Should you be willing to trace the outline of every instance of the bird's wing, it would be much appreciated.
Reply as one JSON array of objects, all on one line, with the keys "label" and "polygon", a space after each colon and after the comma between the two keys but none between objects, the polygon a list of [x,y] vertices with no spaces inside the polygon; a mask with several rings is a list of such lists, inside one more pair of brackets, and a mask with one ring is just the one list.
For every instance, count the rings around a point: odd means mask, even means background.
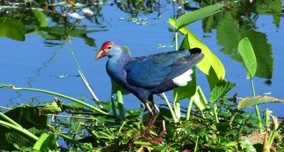
[{"label": "bird's wing", "polygon": [[189,51],[175,51],[157,54],[149,56],[134,58],[127,64],[126,64],[125,68],[127,72],[127,82],[132,85],[145,88],[151,89],[164,82],[172,79],[182,74],[199,62],[203,58],[203,54],[201,54],[201,49],[196,48]]}]

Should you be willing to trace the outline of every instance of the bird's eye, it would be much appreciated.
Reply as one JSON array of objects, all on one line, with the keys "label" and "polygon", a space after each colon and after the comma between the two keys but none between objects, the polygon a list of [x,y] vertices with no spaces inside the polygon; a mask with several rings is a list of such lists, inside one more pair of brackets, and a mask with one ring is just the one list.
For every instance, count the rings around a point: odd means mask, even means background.
[{"label": "bird's eye", "polygon": [[113,47],[110,46],[108,47],[107,48],[107,49],[111,49]]}]

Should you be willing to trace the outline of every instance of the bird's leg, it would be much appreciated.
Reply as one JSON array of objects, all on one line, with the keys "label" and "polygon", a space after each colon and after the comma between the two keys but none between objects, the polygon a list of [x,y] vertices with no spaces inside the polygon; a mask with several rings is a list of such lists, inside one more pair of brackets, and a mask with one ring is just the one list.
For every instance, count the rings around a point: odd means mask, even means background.
[{"label": "bird's leg", "polygon": [[144,136],[150,136],[152,137],[150,138],[153,138],[152,141],[154,143],[161,143],[163,141],[162,136],[167,133],[166,132],[165,122],[163,119],[162,124],[163,129],[162,131],[159,135],[158,137],[154,138],[153,136],[151,136],[150,132],[151,128],[153,127],[156,120],[160,112],[159,108],[157,106],[154,102],[155,101],[151,101],[153,105],[154,109],[153,116],[152,114],[149,120],[147,128],[144,134]]},{"label": "bird's leg", "polygon": [[155,101],[151,101],[154,107],[154,112],[153,113],[151,122],[150,126],[151,128],[154,124],[160,112],[159,108],[157,106],[154,102]]},{"label": "bird's leg", "polygon": [[154,103],[153,98],[149,97],[149,100],[152,104],[154,108],[154,112],[147,101],[146,103],[145,101],[145,107],[148,112],[149,112],[150,116],[148,122],[147,127],[144,133],[142,134],[138,134],[134,136],[131,140],[129,140],[126,146],[126,149],[128,149],[133,145],[134,141],[140,138],[146,137],[150,137],[153,139],[150,141],[157,143],[163,142],[162,141],[162,137],[166,132],[165,123],[163,120],[163,130],[157,138],[153,137],[150,133],[150,131],[154,124],[160,112],[160,111],[156,104]]},{"label": "bird's leg", "polygon": [[152,120],[153,120],[154,113],[148,103],[147,101],[145,104],[145,107],[149,113],[150,116],[147,124],[147,128],[145,132],[145,134],[149,134],[150,131],[152,126],[154,125],[152,124],[154,124]]},{"label": "bird's leg", "polygon": [[152,104],[153,108],[154,106],[154,110],[153,112],[151,108],[148,103],[147,101],[145,105],[146,107],[146,108],[150,114],[150,119],[149,117],[147,128],[145,132],[145,135],[149,135],[150,133],[150,131],[154,124],[160,112],[159,108],[157,106],[154,102],[153,97],[153,95],[150,95],[148,99]]},{"label": "bird's leg", "polygon": [[166,131],[165,122],[163,119],[162,124],[163,129],[162,131],[159,135],[159,136],[155,138],[157,139],[155,139],[157,143],[161,143],[163,141],[162,136],[167,133]]},{"label": "bird's leg", "polygon": [[149,102],[145,102],[145,104],[144,104],[147,111],[149,112],[150,116],[148,121],[147,128],[145,132],[146,133],[140,134],[138,134],[131,138],[133,139],[129,140],[126,146],[126,149],[130,149],[128,148],[132,147],[133,144],[135,140],[146,136],[151,136],[150,134],[150,130],[152,126],[150,128],[151,123],[152,125],[154,124],[150,121],[152,121],[152,117],[154,116],[154,113],[148,103]]}]

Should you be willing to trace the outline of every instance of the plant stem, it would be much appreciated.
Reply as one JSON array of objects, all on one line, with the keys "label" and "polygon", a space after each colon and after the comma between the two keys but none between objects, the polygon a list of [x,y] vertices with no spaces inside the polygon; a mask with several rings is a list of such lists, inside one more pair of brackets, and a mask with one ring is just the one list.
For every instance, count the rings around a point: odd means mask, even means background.
[{"label": "plant stem", "polygon": [[217,105],[215,101],[213,104],[213,110],[216,122],[219,123],[218,115],[217,110]]},{"label": "plant stem", "polygon": [[193,97],[190,98],[195,98],[193,101],[193,102],[198,109],[202,112],[204,109],[209,108],[209,106],[208,101],[207,101],[205,96],[200,86],[197,86],[196,88],[196,92]]},{"label": "plant stem", "polygon": [[29,132],[29,131],[24,128],[20,127],[22,126],[12,124],[4,121],[0,120],[0,125],[6,127],[10,129],[11,128],[24,134],[29,137],[35,141],[37,141],[39,138],[33,134]]},{"label": "plant stem", "polygon": [[116,95],[117,100],[118,104],[119,114],[120,112],[120,118],[124,120],[125,120],[124,106],[122,105],[124,105],[123,101],[122,92],[119,90],[117,90]]},{"label": "plant stem", "polygon": [[16,122],[1,112],[0,113],[0,117],[1,117],[9,123],[10,123],[16,126],[21,127],[21,125],[20,125]]},{"label": "plant stem", "polygon": [[[175,119],[174,117],[175,122],[179,122],[177,121],[179,120],[181,115],[180,108],[180,101],[178,101],[176,100],[178,95],[177,93],[174,98],[174,105]],[[175,32],[175,49],[178,50],[178,32]]]},{"label": "plant stem", "polygon": [[79,141],[72,138],[67,135],[63,134],[59,132],[51,126],[49,125],[46,126],[57,135],[58,135],[66,140],[67,140],[73,143],[80,145],[81,145],[83,144],[79,142]]},{"label": "plant stem", "polygon": [[163,98],[164,98],[171,113],[172,117],[173,118],[175,123],[179,121],[178,120],[174,112],[170,102],[169,101],[166,96],[165,93],[162,93]]},{"label": "plant stem", "polygon": [[180,101],[174,101],[174,107],[175,111],[174,109],[175,113],[175,114],[178,120],[179,120],[181,116],[180,105]]},{"label": "plant stem", "polygon": [[113,93],[111,95],[111,101],[112,105],[111,103],[112,107],[113,114],[116,118],[118,116],[117,113],[116,108],[115,99]]},{"label": "plant stem", "polygon": [[153,144],[149,142],[138,141],[134,141],[134,144],[137,145],[148,146],[152,146]]},{"label": "plant stem", "polygon": [[256,95],[255,92],[254,85],[252,77],[250,79],[251,89],[252,87],[252,95],[255,96]]},{"label": "plant stem", "polygon": [[122,129],[126,123],[127,122],[123,121],[122,124],[119,129],[117,133],[117,136],[119,136],[121,132]]},{"label": "plant stem", "polygon": [[175,49],[178,50],[178,32],[175,32]]},{"label": "plant stem", "polygon": [[99,100],[95,94],[94,93],[91,87],[83,74],[82,71],[78,70],[78,72],[82,80],[89,91],[93,98],[97,101],[99,101]]},{"label": "plant stem", "polygon": [[[263,146],[263,151],[269,151],[272,146],[274,139],[279,135],[278,131],[279,127],[277,118],[275,116],[271,116],[272,118],[273,126],[269,132],[268,134],[268,138],[267,139],[267,134],[266,134]],[[269,127],[268,125],[267,128]]]},{"label": "plant stem", "polygon": [[174,111],[177,118],[179,120],[181,115],[180,108],[180,101],[177,100],[178,94],[179,93],[176,93],[174,99]]},{"label": "plant stem", "polygon": [[[259,132],[262,133],[263,133],[264,130],[262,125],[261,118],[259,110],[258,105],[255,105],[255,109],[258,120]],[[254,84],[251,76],[250,81],[251,87],[253,96],[257,95],[255,93]]]},{"label": "plant stem", "polygon": [[195,98],[190,98],[187,109],[186,120],[189,120],[192,106],[193,100]]},{"label": "plant stem", "polygon": [[105,115],[109,115],[108,113],[103,111],[98,108],[84,102],[77,99],[73,98],[69,96],[64,95],[59,93],[46,90],[39,89],[33,88],[16,88],[15,86],[11,85],[5,85],[5,86],[14,90],[18,90],[29,91],[39,92],[53,95],[67,99],[74,102],[78,103],[87,107],[95,111]]},{"label": "plant stem", "polygon": [[83,73],[83,72],[77,60],[75,55],[74,54],[71,43],[72,43],[70,39],[69,44],[70,45],[66,45],[66,42],[65,45],[69,50],[73,58],[73,60],[74,60],[79,72],[80,76],[82,79],[87,88],[93,97],[96,101],[100,101],[99,100],[95,94],[94,93],[92,89],[91,88],[91,87]]},{"label": "plant stem", "polygon": [[197,152],[198,144],[199,136],[197,136],[196,143],[195,142],[194,152]]}]

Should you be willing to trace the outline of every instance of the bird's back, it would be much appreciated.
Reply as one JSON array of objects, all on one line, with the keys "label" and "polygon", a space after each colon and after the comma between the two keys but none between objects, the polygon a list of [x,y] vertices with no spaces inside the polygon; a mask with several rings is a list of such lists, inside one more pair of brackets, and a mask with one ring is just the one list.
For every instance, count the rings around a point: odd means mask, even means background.
[{"label": "bird's back", "polygon": [[133,58],[125,67],[127,74],[127,82],[132,85],[139,87],[145,88],[150,90],[160,85],[164,84],[164,83],[177,77],[189,70],[203,58],[203,54],[201,54],[201,49],[196,48],[189,51],[175,51],[163,53],[155,54],[155,55]]}]

